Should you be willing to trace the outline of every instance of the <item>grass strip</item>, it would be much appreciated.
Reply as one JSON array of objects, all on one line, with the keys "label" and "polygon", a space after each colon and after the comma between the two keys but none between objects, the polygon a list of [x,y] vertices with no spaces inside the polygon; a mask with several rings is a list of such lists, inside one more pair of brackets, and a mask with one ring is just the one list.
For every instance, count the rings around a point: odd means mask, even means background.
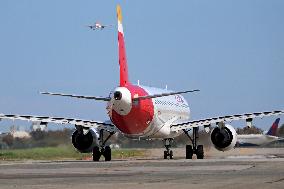
[{"label": "grass strip", "polygon": [[[91,153],[85,153],[83,154],[77,151],[71,146],[61,146],[59,147],[48,147],[36,148],[24,149],[2,150],[0,152],[0,160],[62,160],[67,159],[74,160],[90,159],[92,155]],[[112,152],[112,158],[115,159],[123,159],[139,157],[144,157],[146,153],[146,151],[144,150],[122,149],[113,149]]]}]

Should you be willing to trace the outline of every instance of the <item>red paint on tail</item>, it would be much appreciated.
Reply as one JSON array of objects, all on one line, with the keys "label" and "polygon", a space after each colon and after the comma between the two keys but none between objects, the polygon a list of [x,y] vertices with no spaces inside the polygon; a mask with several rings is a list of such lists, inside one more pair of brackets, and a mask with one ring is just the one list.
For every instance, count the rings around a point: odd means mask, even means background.
[{"label": "red paint on tail", "polygon": [[120,87],[127,86],[129,82],[128,77],[128,69],[126,55],[124,39],[124,37],[122,33],[118,32],[118,36],[119,52],[119,57],[120,73]]},{"label": "red paint on tail", "polygon": [[120,86],[123,87],[128,85],[129,84],[128,75],[128,68],[126,54],[125,46],[123,29],[122,22],[122,15],[120,6],[118,4],[117,9],[118,27],[118,42],[119,56],[120,74]]}]

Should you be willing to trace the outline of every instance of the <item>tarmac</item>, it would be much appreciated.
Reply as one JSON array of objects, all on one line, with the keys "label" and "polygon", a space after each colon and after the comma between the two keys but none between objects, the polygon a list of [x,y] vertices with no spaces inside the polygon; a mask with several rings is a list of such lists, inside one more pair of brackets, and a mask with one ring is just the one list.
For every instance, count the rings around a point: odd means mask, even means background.
[{"label": "tarmac", "polygon": [[[219,152],[222,155],[215,155],[215,152],[209,153],[208,159],[200,160],[195,159],[191,160],[186,160],[178,156],[173,160],[164,160],[155,156],[138,159],[132,159],[114,160],[110,162],[72,161],[28,161],[18,162],[0,161],[0,189],[21,188],[25,189],[44,188],[50,189],[57,188],[72,189],[97,188],[106,189],[111,188],[120,189],[161,188],[165,189],[188,188],[197,189],[204,188],[223,188],[227,189],[234,188],[284,188],[284,148],[264,149],[259,149],[254,149],[236,150],[228,154]],[[241,155],[238,151],[242,151]]]}]

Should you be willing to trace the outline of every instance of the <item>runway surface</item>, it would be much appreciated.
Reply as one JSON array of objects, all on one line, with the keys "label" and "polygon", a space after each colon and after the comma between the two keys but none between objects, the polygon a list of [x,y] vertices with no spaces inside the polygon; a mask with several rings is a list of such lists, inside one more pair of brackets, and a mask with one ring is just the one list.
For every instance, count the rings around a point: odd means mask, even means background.
[{"label": "runway surface", "polygon": [[115,160],[111,162],[70,161],[57,161],[59,162],[43,161],[9,162],[0,162],[0,189],[13,188],[21,188],[25,189],[42,188],[63,188],[67,189],[84,188],[113,188],[117,189],[121,188],[125,189],[154,188],[172,189],[179,188],[219,188],[229,189],[232,188],[284,188],[284,158],[269,155],[265,156],[256,155],[258,156],[231,156],[228,158],[219,158],[200,160],[186,160],[182,159],[172,160],[153,159],[123,160]]}]

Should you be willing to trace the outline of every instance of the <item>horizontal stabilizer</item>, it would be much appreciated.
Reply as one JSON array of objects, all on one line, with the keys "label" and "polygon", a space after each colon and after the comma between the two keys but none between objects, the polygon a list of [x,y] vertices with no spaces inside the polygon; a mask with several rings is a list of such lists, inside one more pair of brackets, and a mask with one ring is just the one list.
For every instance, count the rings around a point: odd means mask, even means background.
[{"label": "horizontal stabilizer", "polygon": [[58,96],[71,97],[76,98],[89,99],[93,100],[106,101],[110,101],[110,97],[103,97],[87,96],[78,95],[70,94],[55,93],[47,92],[40,92],[40,94],[49,95]]},{"label": "horizontal stabilizer", "polygon": [[190,90],[186,91],[174,92],[165,93],[150,95],[142,96],[134,97],[133,99],[134,101],[147,99],[162,97],[167,96],[182,94],[187,93],[197,92],[201,90],[196,89],[198,90]]}]

